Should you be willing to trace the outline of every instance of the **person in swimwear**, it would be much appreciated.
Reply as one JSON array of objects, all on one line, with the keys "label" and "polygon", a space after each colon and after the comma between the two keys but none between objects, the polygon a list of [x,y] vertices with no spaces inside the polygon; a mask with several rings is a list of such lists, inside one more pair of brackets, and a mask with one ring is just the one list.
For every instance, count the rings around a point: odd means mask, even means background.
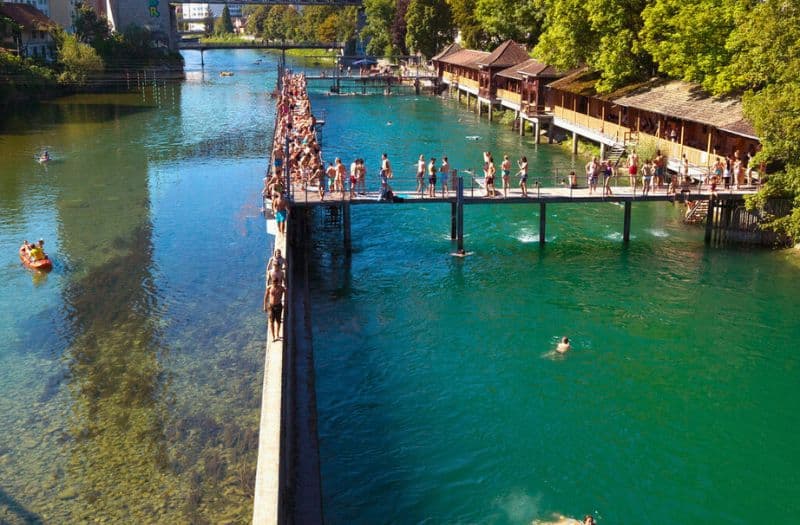
[{"label": "person in swimwear", "polygon": [[503,189],[504,197],[507,197],[509,187],[511,163],[509,159],[508,155],[504,155],[503,161],[501,163],[501,167],[502,185]]},{"label": "person in swimwear", "polygon": [[428,193],[429,197],[433,198],[436,196],[435,194],[437,178],[436,174],[437,170],[435,163],[436,159],[432,156],[428,165],[428,175],[429,173],[428,182]]},{"label": "person in swimwear", "polygon": [[274,198],[272,205],[279,233],[285,234],[286,227],[286,223],[289,213],[289,209],[288,202],[283,194],[280,194]]},{"label": "person in swimwear", "polygon": [[564,336],[561,340],[557,346],[556,351],[557,352],[562,354],[565,353],[571,349],[571,345],[568,337]]},{"label": "person in swimwear", "polygon": [[264,298],[263,310],[268,313],[270,330],[273,341],[277,341],[281,325],[283,305],[282,301],[285,289],[282,283],[272,283],[267,288]]},{"label": "person in swimwear", "polygon": [[524,156],[517,162],[519,169],[518,176],[520,177],[519,186],[522,192],[522,196],[526,198],[528,197],[527,189],[528,167],[528,161],[526,156]]}]

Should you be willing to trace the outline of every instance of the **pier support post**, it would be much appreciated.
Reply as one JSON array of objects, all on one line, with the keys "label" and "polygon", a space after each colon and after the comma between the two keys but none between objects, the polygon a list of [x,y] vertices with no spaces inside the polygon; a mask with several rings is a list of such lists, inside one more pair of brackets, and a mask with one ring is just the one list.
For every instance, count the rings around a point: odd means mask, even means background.
[{"label": "pier support post", "polygon": [[540,124],[538,119],[534,121],[534,132],[535,144],[540,144]]},{"label": "pier support post", "polygon": [[451,240],[455,240],[457,236],[457,206],[456,202],[451,202],[451,231],[450,236]]},{"label": "pier support post", "polygon": [[551,121],[548,127],[548,144],[552,144],[553,142],[554,128],[554,124],[551,119]]},{"label": "pier support post", "polygon": [[712,239],[712,235],[714,218],[714,208],[716,204],[716,199],[710,198],[708,205],[705,229],[705,236],[704,240],[706,244],[710,244]]},{"label": "pier support post", "polygon": [[572,151],[572,155],[577,155],[578,149],[578,136],[577,132],[573,132]]},{"label": "pier support post", "polygon": [[519,132],[520,136],[524,136],[525,132],[525,121],[523,115],[522,111],[518,112],[519,128]]},{"label": "pier support post", "polygon": [[480,118],[482,111],[482,105],[479,97],[476,94],[476,100],[478,117]]},{"label": "pier support post", "polygon": [[600,145],[600,158],[601,160],[605,159],[606,146],[605,144],[601,142]]},{"label": "pier support post", "polygon": [[457,229],[456,233],[457,243],[457,250],[460,252],[464,250],[463,235],[464,237],[464,222],[463,207],[464,203],[463,186],[463,176],[459,176],[457,180],[456,205],[456,217]]},{"label": "pier support post", "polygon": [[201,59],[201,68],[204,68],[204,51],[201,47],[200,51]]},{"label": "pier support post", "polygon": [[492,120],[493,114],[493,110],[491,101],[487,103],[488,111],[488,119],[490,123]]},{"label": "pier support post", "polygon": [[342,204],[343,228],[343,232],[345,253],[349,255],[352,251],[351,238],[351,230],[350,203],[351,202],[347,201]]},{"label": "pier support post", "polygon": [[540,245],[544,245],[546,241],[546,202],[540,202],[540,210],[539,233],[539,241]]},{"label": "pier support post", "polygon": [[630,231],[631,217],[632,201],[624,201],[624,218],[623,241],[624,243],[628,243],[630,239]]}]

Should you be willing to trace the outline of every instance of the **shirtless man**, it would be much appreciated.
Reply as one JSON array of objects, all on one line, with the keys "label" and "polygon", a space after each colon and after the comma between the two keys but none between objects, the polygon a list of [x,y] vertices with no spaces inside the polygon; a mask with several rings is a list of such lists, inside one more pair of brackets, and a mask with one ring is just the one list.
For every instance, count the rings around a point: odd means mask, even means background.
[{"label": "shirtless man", "polygon": [[585,171],[587,178],[587,184],[589,188],[589,195],[593,194],[596,188],[598,176],[600,170],[600,166],[597,161],[597,157],[593,157],[591,161],[587,163],[585,167]]},{"label": "shirtless man", "polygon": [[424,178],[426,166],[425,160],[423,155],[420,155],[417,164],[416,176],[417,184],[416,192],[422,197],[424,197]]},{"label": "shirtless man", "polygon": [[350,198],[354,198],[357,187],[359,172],[359,160],[357,159],[351,163],[350,168]]},{"label": "shirtless man", "polygon": [[278,232],[285,235],[286,221],[288,217],[289,211],[288,201],[283,194],[279,194],[273,199],[272,206],[276,220]]},{"label": "shirtless man", "polygon": [[381,169],[383,169],[388,180],[393,178],[393,173],[390,162],[389,162],[387,153],[382,153]]},{"label": "shirtless man", "polygon": [[436,159],[433,157],[431,157],[428,167],[428,171],[429,177],[428,181],[429,183],[428,190],[428,194],[431,198],[435,198],[435,194],[437,178],[436,176],[437,170],[435,163]]},{"label": "shirtless man", "polygon": [[270,330],[273,341],[277,341],[280,331],[283,306],[282,301],[285,289],[282,283],[272,283],[267,287],[264,298],[263,310],[268,313]]},{"label": "shirtless man", "polygon": [[448,182],[450,175],[450,166],[446,155],[442,160],[440,170],[442,182],[442,197],[446,196],[448,192]]},{"label": "shirtless man", "polygon": [[344,182],[347,170],[345,166],[342,162],[340,158],[335,158],[335,172],[334,187],[334,191],[339,191],[342,195],[344,197],[345,190],[344,186]]},{"label": "shirtless man", "polygon": [[329,162],[325,174],[327,181],[324,180],[322,185],[324,188],[327,184],[327,190],[331,193],[334,189],[334,183],[336,175],[336,169],[333,163]]},{"label": "shirtless man", "polygon": [[557,346],[556,351],[557,352],[562,354],[565,353],[571,349],[570,341],[569,341],[568,337],[564,336],[561,340]]},{"label": "shirtless man", "polygon": [[632,191],[635,191],[637,181],[637,177],[639,169],[638,165],[639,163],[639,157],[634,148],[632,152],[628,158],[628,165],[629,183]]}]

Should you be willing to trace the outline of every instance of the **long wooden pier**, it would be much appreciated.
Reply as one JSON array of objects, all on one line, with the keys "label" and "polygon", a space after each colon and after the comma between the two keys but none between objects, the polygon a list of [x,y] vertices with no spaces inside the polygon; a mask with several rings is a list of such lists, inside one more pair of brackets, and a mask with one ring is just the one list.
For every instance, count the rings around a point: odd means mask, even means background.
[{"label": "long wooden pier", "polygon": [[710,242],[714,219],[714,215],[720,206],[728,210],[732,203],[741,203],[746,195],[757,193],[755,188],[727,189],[711,193],[710,189],[700,190],[686,190],[668,194],[666,189],[654,190],[645,195],[638,189],[627,187],[612,187],[612,194],[604,196],[602,186],[590,194],[588,188],[573,189],[566,187],[534,187],[529,189],[527,198],[518,188],[508,190],[508,196],[504,197],[501,189],[495,197],[486,197],[484,188],[480,186],[464,189],[464,177],[458,177],[459,188],[444,195],[439,191],[436,197],[421,196],[416,192],[402,191],[394,192],[396,199],[389,201],[379,199],[379,191],[352,195],[347,191],[343,194],[339,192],[327,194],[321,199],[317,187],[310,186],[304,189],[300,185],[294,184],[290,198],[294,207],[341,206],[344,242],[346,251],[351,251],[351,235],[350,207],[354,205],[421,204],[439,203],[450,204],[451,224],[451,239],[457,241],[459,249],[463,249],[463,235],[464,231],[463,206],[472,205],[539,205],[539,242],[544,245],[546,233],[546,208],[548,204],[575,204],[618,203],[623,205],[623,243],[630,242],[631,212],[634,202],[674,202],[684,203],[710,200],[706,217],[705,241]]}]

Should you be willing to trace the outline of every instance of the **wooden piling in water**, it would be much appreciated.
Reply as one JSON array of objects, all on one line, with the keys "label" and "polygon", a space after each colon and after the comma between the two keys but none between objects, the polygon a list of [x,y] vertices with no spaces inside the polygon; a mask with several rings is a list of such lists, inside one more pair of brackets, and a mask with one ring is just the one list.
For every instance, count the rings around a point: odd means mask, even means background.
[{"label": "wooden piling in water", "polygon": [[463,209],[464,205],[463,184],[463,177],[459,176],[457,180],[456,204],[457,210],[456,214],[457,218],[457,248],[459,252],[464,250],[463,236],[464,232],[464,220]]},{"label": "wooden piling in water", "polygon": [[625,243],[629,243],[630,239],[631,213],[632,205],[632,201],[624,201],[624,218],[623,241]]},{"label": "wooden piling in water", "polygon": [[352,250],[351,231],[350,203],[350,202],[346,200],[342,205],[343,228],[344,246],[346,254],[350,254]]},{"label": "wooden piling in water", "polygon": [[546,202],[540,202],[540,209],[539,232],[539,240],[540,246],[545,244],[546,240]]}]

